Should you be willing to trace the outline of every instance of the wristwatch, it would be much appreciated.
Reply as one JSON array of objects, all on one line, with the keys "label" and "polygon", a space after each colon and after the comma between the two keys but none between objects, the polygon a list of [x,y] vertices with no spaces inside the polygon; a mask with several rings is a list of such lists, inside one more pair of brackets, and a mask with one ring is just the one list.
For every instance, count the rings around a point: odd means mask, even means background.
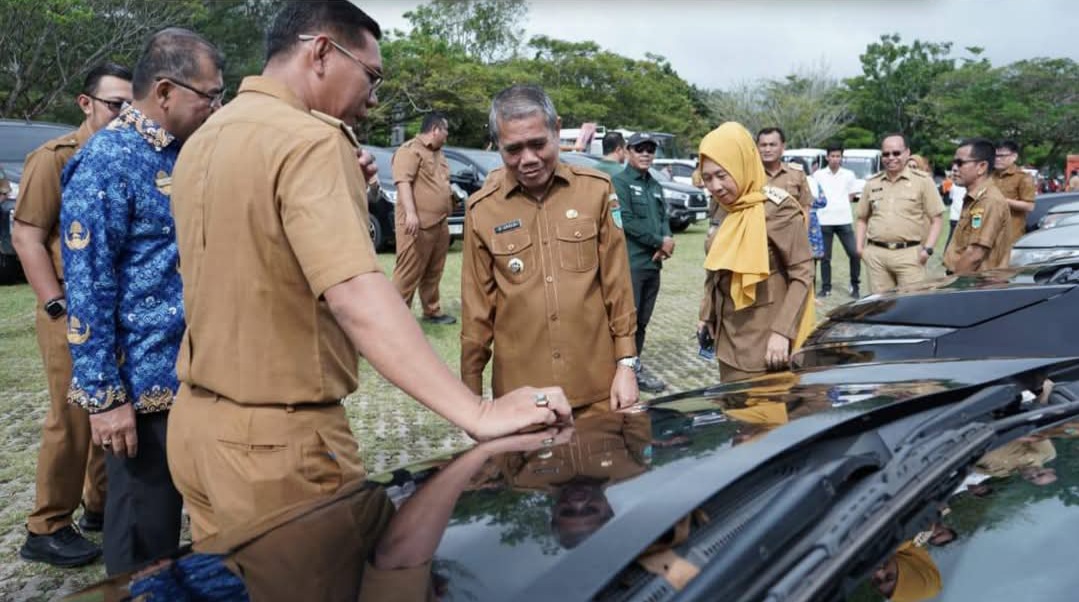
[{"label": "wristwatch", "polygon": [[634,356],[627,357],[621,358],[617,361],[617,365],[627,367],[631,369],[635,372],[639,372],[641,368],[639,357]]},{"label": "wristwatch", "polygon": [[58,297],[49,300],[43,305],[43,309],[50,318],[55,320],[66,314],[66,302],[64,297]]},{"label": "wristwatch", "polygon": [[928,254],[926,255],[932,256],[934,253],[934,249],[930,247],[923,247],[923,250]]}]

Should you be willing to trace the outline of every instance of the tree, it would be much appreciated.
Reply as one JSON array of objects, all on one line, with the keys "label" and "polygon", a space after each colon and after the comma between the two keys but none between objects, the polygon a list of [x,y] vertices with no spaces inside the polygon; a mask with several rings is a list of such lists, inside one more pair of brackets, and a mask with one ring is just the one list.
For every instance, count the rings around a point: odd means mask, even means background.
[{"label": "tree", "polygon": [[902,132],[912,139],[916,147],[930,133],[923,128],[924,114],[921,104],[930,91],[936,77],[955,69],[954,60],[948,57],[952,43],[935,43],[916,40],[911,45],[903,44],[898,34],[882,35],[879,42],[871,43],[860,57],[864,74],[846,80],[848,91],[846,95],[852,110],[857,117],[856,125],[875,133],[877,137],[889,132]]},{"label": "tree", "polygon": [[432,0],[431,2],[405,14],[416,33],[441,39],[450,45],[462,48],[468,56],[486,63],[514,56],[521,45],[524,33],[522,25],[528,14],[528,4],[519,0]]},{"label": "tree", "polygon": [[753,133],[765,127],[778,126],[785,131],[788,147],[817,147],[838,135],[853,117],[835,79],[830,76],[824,66],[805,70],[784,78],[741,83],[726,91],[714,91],[709,98],[712,113],[721,121],[738,121]]},{"label": "tree", "polygon": [[114,60],[129,64],[148,34],[168,25],[188,25],[202,14],[203,4],[197,0],[0,0],[0,58],[0,117],[29,119],[45,114],[66,94],[71,95],[91,68],[102,60]]}]

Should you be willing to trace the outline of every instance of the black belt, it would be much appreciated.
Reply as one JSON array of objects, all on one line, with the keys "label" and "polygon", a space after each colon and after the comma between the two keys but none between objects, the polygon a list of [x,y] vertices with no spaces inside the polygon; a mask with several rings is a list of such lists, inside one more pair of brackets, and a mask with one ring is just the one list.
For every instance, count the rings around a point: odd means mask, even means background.
[{"label": "black belt", "polygon": [[867,242],[872,245],[879,247],[886,248],[890,250],[899,250],[921,245],[921,241],[915,242],[884,242],[872,240],[868,240]]}]

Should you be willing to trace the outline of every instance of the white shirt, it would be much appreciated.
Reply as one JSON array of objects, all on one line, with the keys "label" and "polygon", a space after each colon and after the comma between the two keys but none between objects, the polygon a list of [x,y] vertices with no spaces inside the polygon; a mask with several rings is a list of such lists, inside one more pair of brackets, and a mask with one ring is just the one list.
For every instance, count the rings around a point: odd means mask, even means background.
[{"label": "white shirt", "polygon": [[853,219],[849,195],[855,192],[855,182],[857,178],[851,170],[840,167],[834,174],[830,168],[822,168],[813,174],[814,179],[821,185],[828,203],[824,208],[817,210],[817,215],[821,225],[826,226],[848,225],[853,223]]},{"label": "white shirt", "polygon": [[967,190],[966,188],[954,183],[949,193],[951,198],[950,213],[950,221],[955,222],[959,220],[964,200]]}]

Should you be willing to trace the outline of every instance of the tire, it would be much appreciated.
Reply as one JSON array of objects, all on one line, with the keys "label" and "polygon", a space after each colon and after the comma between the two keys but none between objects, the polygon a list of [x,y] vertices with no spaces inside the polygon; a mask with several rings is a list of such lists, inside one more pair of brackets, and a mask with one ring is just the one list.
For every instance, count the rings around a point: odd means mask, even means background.
[{"label": "tire", "polygon": [[0,284],[14,284],[22,281],[23,277],[23,273],[19,262],[17,256],[0,253]]},{"label": "tire", "polygon": [[385,246],[385,237],[382,226],[376,216],[369,214],[369,233],[371,237],[374,248],[377,252],[383,251]]},{"label": "tire", "polygon": [[679,233],[686,231],[690,225],[689,221],[688,222],[680,223],[671,224],[671,228],[672,232]]}]

